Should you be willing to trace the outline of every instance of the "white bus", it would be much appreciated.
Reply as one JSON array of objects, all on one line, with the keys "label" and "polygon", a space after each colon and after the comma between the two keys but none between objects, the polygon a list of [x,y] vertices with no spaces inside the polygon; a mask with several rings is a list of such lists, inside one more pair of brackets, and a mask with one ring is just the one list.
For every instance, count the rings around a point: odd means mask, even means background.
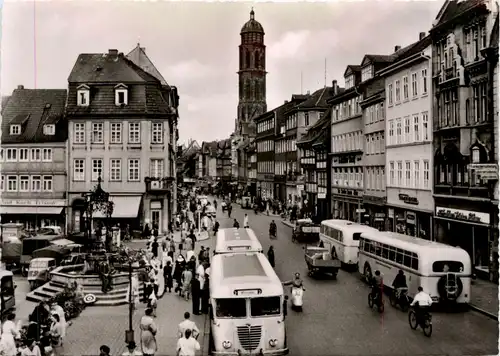
[{"label": "white bus", "polygon": [[382,273],[385,285],[390,288],[399,270],[404,270],[408,286],[408,296],[413,298],[420,285],[429,294],[434,302],[445,301],[454,301],[458,303],[468,303],[470,299],[471,287],[471,260],[469,254],[463,249],[432,241],[392,232],[363,232],[360,240],[359,271],[367,281],[377,269]]},{"label": "white bus", "polygon": [[229,253],[215,255],[211,262],[210,285],[211,321],[209,354],[217,356],[240,355],[270,355],[275,356],[288,354],[283,310],[284,298],[283,285],[263,253]]},{"label": "white bus", "polygon": [[330,250],[334,247],[337,256],[343,265],[350,267],[354,267],[358,263],[359,239],[362,232],[369,231],[378,231],[377,229],[346,220],[332,219],[334,220],[325,220],[321,222],[320,239],[323,243],[324,247]]},{"label": "white bus", "polygon": [[224,229],[220,229],[217,234],[214,254],[241,252],[263,252],[263,248],[253,230],[249,228],[228,228]]}]

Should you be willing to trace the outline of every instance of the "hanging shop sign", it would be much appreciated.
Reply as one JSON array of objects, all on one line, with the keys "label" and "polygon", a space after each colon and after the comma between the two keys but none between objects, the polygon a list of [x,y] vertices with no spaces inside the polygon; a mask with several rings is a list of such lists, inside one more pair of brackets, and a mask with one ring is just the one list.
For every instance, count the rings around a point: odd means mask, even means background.
[{"label": "hanging shop sign", "polygon": [[418,199],[416,197],[412,197],[406,194],[399,194],[399,199],[402,201],[407,204],[418,205],[419,203]]},{"label": "hanging shop sign", "polygon": [[460,209],[456,209],[441,207],[436,207],[436,216],[446,218],[465,221],[479,223],[490,224],[490,218],[489,214],[485,213],[469,211]]},{"label": "hanging shop sign", "polygon": [[407,212],[406,215],[406,222],[409,224],[415,224],[416,222],[416,218],[415,213],[409,212]]},{"label": "hanging shop sign", "polygon": [[477,178],[483,180],[498,180],[499,178],[499,168],[497,164],[469,164],[468,167],[469,170],[473,171]]}]

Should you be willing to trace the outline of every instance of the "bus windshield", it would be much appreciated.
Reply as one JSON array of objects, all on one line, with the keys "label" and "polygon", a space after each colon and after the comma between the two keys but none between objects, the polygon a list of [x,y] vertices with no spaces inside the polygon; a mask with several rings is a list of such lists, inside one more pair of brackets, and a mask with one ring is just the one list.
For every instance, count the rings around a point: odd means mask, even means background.
[{"label": "bus windshield", "polygon": [[464,271],[464,266],[462,262],[456,261],[435,261],[432,266],[433,273],[434,272],[444,272],[459,273]]},{"label": "bus windshield", "polygon": [[279,315],[281,308],[281,298],[278,296],[271,297],[265,297],[253,298],[250,300],[251,314],[252,317],[266,316],[275,315]]},{"label": "bus windshield", "polygon": [[216,299],[216,316],[220,318],[242,318],[246,317],[246,299],[240,298],[235,298],[231,299],[227,298],[228,299]]}]

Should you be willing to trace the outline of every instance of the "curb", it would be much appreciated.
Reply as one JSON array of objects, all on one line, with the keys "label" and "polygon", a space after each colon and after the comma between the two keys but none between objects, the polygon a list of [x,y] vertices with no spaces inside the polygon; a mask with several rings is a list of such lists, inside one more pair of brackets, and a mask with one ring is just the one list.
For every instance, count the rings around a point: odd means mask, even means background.
[{"label": "curb", "polygon": [[498,316],[493,313],[487,311],[472,304],[469,304],[470,309],[471,309],[490,318],[494,320],[498,320]]}]

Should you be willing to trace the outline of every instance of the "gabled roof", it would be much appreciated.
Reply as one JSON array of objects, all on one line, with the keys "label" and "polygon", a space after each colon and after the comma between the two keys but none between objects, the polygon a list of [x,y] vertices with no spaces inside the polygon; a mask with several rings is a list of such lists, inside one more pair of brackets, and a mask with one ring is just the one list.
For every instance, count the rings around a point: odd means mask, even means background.
[{"label": "gabled roof", "polygon": [[330,106],[326,103],[329,98],[334,96],[332,87],[325,87],[316,91],[306,100],[298,105],[297,106],[297,110],[306,109],[310,109],[315,108],[326,109]]},{"label": "gabled roof", "polygon": [[1,111],[3,114],[3,111],[6,106],[6,105],[10,99],[11,96],[2,96],[1,107]]},{"label": "gabled roof", "polygon": [[148,56],[146,55],[144,47],[140,47],[139,42],[136,47],[132,51],[126,55],[126,59],[127,58],[143,70],[156,78],[160,81],[162,85],[168,86],[168,84],[164,78],[158,70],[154,65]]},{"label": "gabled roof", "polygon": [[361,70],[361,66],[357,65],[347,65],[346,69],[344,73],[344,77],[348,75],[352,74],[356,72],[360,72]]},{"label": "gabled roof", "polygon": [[433,28],[437,27],[451,20],[455,17],[479,5],[485,5],[485,0],[467,0],[463,1],[451,0],[446,0],[446,1],[438,13],[434,22],[433,23]]},{"label": "gabled roof", "polygon": [[301,139],[297,144],[300,145],[300,144],[313,143],[323,136],[323,134],[328,130],[326,130],[330,124],[331,114],[331,106],[314,125],[310,127],[306,134]]},{"label": "gabled roof", "polygon": [[[64,120],[60,120],[64,117],[64,111],[67,93],[65,89],[15,89],[3,110],[2,117],[2,144],[13,143],[32,143],[55,142],[64,142],[67,138],[67,126]],[[45,135],[42,127],[46,124],[57,124],[61,122],[60,126],[56,128],[55,135]],[[20,135],[10,135],[10,124],[19,124],[23,126]]]},{"label": "gabled roof", "polygon": [[121,53],[116,54],[102,53],[93,54],[85,53],[81,53],[78,57],[68,78],[68,83],[136,83],[155,82],[159,80],[139,67]]},{"label": "gabled roof", "polygon": [[397,57],[394,55],[382,55],[366,54],[363,59],[360,67],[362,67],[368,63],[391,63]]}]

